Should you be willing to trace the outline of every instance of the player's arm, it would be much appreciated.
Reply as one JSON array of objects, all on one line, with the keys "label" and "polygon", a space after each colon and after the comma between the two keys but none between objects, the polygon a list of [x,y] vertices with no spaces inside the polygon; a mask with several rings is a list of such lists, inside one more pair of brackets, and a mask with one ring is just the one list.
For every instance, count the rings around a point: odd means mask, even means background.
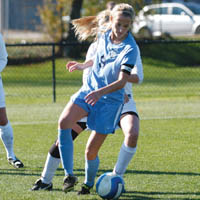
[{"label": "player's arm", "polygon": [[138,84],[136,83],[139,83],[139,78],[137,74],[131,74],[129,77],[128,82],[134,83]]},{"label": "player's arm", "polygon": [[75,61],[71,61],[66,64],[66,68],[70,71],[68,72],[71,72],[75,70],[83,70],[89,67],[92,67],[93,65],[93,61],[92,59],[90,60],[83,62],[85,63],[80,63]]},{"label": "player's arm", "polygon": [[143,82],[143,76],[144,78],[143,74],[143,70],[142,63],[136,63],[136,64],[133,69],[131,75],[130,74],[128,82],[133,83],[139,84]]},{"label": "player's arm", "polygon": [[123,88],[127,82],[129,78],[131,70],[132,70],[133,66],[131,65],[122,65],[121,70],[119,74],[118,80],[110,84],[95,91],[93,91],[86,96],[85,99],[86,103],[93,105],[101,98],[101,96],[108,94]]},{"label": "player's arm", "polygon": [[136,63],[132,71],[130,76],[129,77],[128,83],[129,82],[139,84],[143,82],[144,75],[143,74],[143,68],[142,61],[140,53],[139,47],[137,47],[138,51],[137,57],[136,59]]},{"label": "player's arm", "polygon": [[5,44],[1,35],[0,36],[0,72],[2,72],[5,67],[7,63],[7,53],[6,49]]}]

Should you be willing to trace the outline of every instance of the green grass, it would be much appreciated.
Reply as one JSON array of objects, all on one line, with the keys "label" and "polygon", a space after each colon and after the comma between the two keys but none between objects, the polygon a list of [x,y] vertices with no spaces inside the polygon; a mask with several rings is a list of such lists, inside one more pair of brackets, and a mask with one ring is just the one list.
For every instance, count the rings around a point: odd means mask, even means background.
[{"label": "green grass", "polygon": [[[120,199],[147,200],[153,199],[158,200],[179,200],[200,199],[200,165],[199,161],[200,153],[199,149],[200,139],[199,135],[200,113],[200,92],[199,88],[200,78],[200,68],[183,65],[178,65],[166,60],[152,58],[145,56],[143,60],[145,77],[143,85],[133,87],[138,110],[141,118],[140,133],[137,152],[134,158],[129,165],[124,178],[126,186],[127,193],[123,194]],[[84,151],[89,132],[83,132],[75,142],[74,165],[74,171],[79,179],[79,183],[75,188],[75,192],[71,192],[65,195],[62,191],[62,183],[64,174],[60,165],[53,180],[54,190],[51,192],[44,191],[34,192],[29,191],[33,184],[40,175],[43,168],[47,153],[51,145],[57,137],[57,121],[59,116],[70,97],[82,85],[80,72],[69,73],[65,71],[65,66],[66,60],[59,58],[56,62],[57,94],[57,99],[56,103],[52,103],[52,91],[51,74],[52,70],[50,62],[20,66],[8,66],[3,74],[4,85],[6,93],[7,111],[14,130],[14,142],[15,152],[18,157],[23,160],[26,168],[20,169],[15,169],[7,163],[4,148],[0,142],[0,200],[22,200],[57,199],[61,200],[88,199],[100,199],[96,194],[94,189],[93,194],[82,197],[78,197],[76,193],[84,179]],[[117,130],[115,134],[108,137],[100,151],[100,167],[98,175],[104,172],[112,170],[117,158],[118,153],[123,140],[123,135],[121,130]]]},{"label": "green grass", "polygon": [[[198,137],[200,120],[200,106],[199,99],[182,100],[174,99],[172,101],[163,99],[158,100],[138,101],[138,109],[140,113],[141,121],[141,127],[137,154],[129,165],[125,178],[127,193],[122,196],[121,199],[199,199],[199,186],[200,166],[198,161],[199,155],[199,148],[200,138]],[[31,192],[29,190],[36,179],[40,176],[48,150],[57,135],[57,119],[65,104],[60,103],[54,104],[48,104],[39,104],[25,105],[13,104],[8,106],[8,113],[15,132],[15,151],[18,157],[22,159],[25,165],[25,169],[14,169],[7,163],[2,143],[0,146],[1,150],[0,177],[1,199],[65,199],[99,199],[95,192],[90,195],[78,198],[75,191],[65,195],[61,190],[63,177],[63,170],[59,168],[53,181],[54,189],[52,192]],[[109,136],[103,146],[100,152],[101,165],[98,175],[106,171],[111,171],[115,163],[119,149],[123,140],[122,130],[118,130],[115,135]],[[79,178],[79,185],[74,189],[78,190],[84,179],[84,150],[89,133],[84,131],[75,142],[75,151],[74,172]]]}]

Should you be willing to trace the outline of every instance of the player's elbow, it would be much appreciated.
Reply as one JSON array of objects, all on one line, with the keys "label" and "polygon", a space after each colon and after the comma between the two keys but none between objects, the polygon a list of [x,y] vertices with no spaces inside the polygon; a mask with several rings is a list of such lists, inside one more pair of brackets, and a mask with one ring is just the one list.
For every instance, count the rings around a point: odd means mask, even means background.
[{"label": "player's elbow", "polygon": [[122,81],[121,79],[118,85],[118,89],[120,89],[124,88],[127,82],[127,80],[126,79],[122,79]]}]

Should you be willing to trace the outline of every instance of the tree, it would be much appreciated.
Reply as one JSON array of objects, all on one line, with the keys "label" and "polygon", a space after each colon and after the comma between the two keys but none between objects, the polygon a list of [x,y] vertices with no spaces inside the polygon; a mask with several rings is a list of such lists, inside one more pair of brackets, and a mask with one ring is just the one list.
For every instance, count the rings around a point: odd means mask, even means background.
[{"label": "tree", "polygon": [[[77,19],[75,18],[80,18],[81,14],[81,11],[83,0],[45,0],[43,6],[38,8],[41,19],[44,26],[43,25],[44,30],[50,37],[52,41],[57,42],[62,42],[60,43],[67,42],[65,43],[77,42],[74,31],[72,25],[70,21],[67,23],[63,21],[63,16],[68,16],[70,20]],[[67,46],[65,49],[61,46],[59,50],[59,53],[67,56],[74,57],[80,56],[80,48],[75,48],[72,46]]]},{"label": "tree", "polygon": [[52,41],[57,42],[59,42],[63,40],[64,32],[65,34],[68,30],[68,28],[67,24],[64,23],[62,17],[68,15],[71,5],[72,0],[44,0],[44,4],[43,6],[39,6],[38,9],[42,23],[43,23],[43,30],[48,34]]},{"label": "tree", "polygon": [[[70,20],[76,19],[81,17],[81,12],[83,1],[84,0],[73,0],[70,13]],[[76,58],[80,56],[81,51],[80,46],[77,46],[75,49],[73,45],[70,46],[67,46],[65,49],[65,55],[67,56]],[[66,39],[66,43],[74,42],[78,42],[76,36],[75,38],[75,33],[73,27],[71,23],[69,23],[68,32],[68,34]]]}]

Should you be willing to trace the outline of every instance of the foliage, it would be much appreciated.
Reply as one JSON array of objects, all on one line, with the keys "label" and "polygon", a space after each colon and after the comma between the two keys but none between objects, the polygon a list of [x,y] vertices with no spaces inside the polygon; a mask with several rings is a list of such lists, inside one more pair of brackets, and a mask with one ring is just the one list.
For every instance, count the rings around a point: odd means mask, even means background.
[{"label": "foliage", "polygon": [[[109,0],[84,0],[83,9],[83,15],[89,16],[90,15],[95,15],[99,12],[105,9],[106,9],[106,4],[111,1]],[[113,1],[117,4],[120,3],[127,3],[133,6],[134,9],[136,13],[137,14],[139,10],[141,10],[146,4],[144,0],[117,0]],[[161,3],[162,0],[152,0],[152,3]],[[97,5],[98,3],[98,7]]]},{"label": "foliage", "polygon": [[65,16],[69,15],[70,10],[71,6],[72,0],[45,0],[43,6],[38,7],[39,15],[40,13],[41,20],[44,26],[43,27],[44,31],[49,34],[49,35],[52,40],[52,41],[57,42],[61,41],[65,33],[67,32],[68,26],[65,22],[64,24],[62,17]]},{"label": "foliage", "polygon": [[[97,0],[84,0],[83,9],[84,7],[83,11],[83,15],[89,16],[90,15],[95,15],[99,12],[105,9],[106,9],[106,4],[111,0],[98,0],[98,7],[97,4]],[[116,0],[114,1],[116,4],[121,3],[127,3],[131,5],[132,5],[135,10],[136,14],[145,4],[143,0]]]}]

